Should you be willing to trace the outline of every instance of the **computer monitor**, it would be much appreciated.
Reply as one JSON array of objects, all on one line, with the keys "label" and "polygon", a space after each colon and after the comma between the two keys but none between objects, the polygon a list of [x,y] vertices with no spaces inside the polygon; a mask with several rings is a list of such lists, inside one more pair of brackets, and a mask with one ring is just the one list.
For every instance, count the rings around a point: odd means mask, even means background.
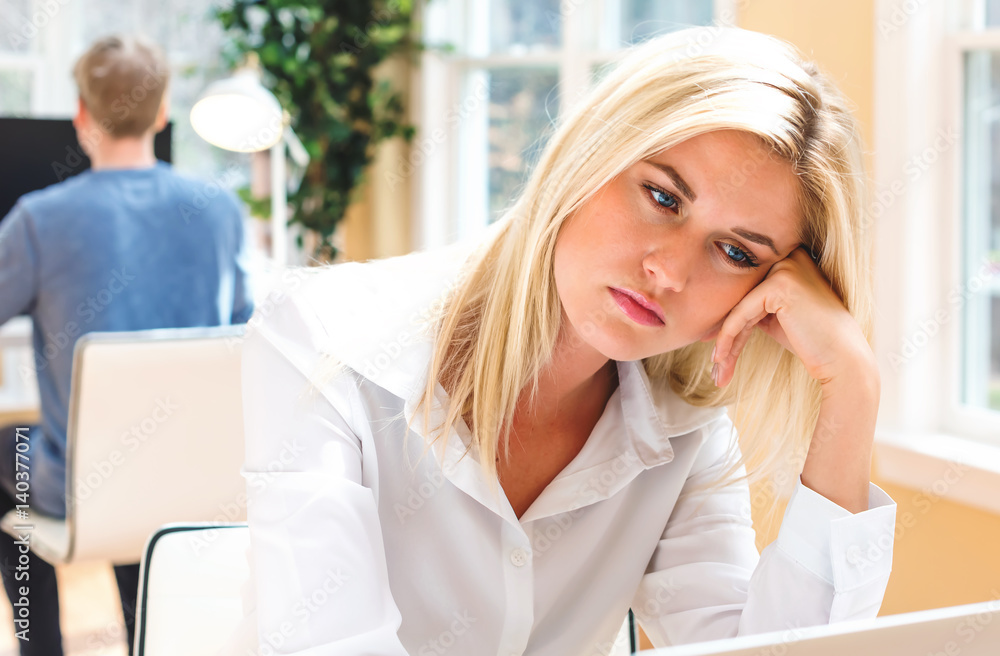
[{"label": "computer monitor", "polygon": [[[7,215],[19,198],[26,193],[60,182],[89,168],[90,160],[80,147],[71,119],[45,119],[0,117],[0,220]],[[168,123],[167,127],[154,137],[154,153],[157,159],[170,162],[172,125]]]},{"label": "computer monitor", "polygon": [[1000,599],[981,603],[885,616],[868,620],[846,621],[827,625],[782,631],[639,652],[643,656],[956,656],[997,656],[1000,652]]}]

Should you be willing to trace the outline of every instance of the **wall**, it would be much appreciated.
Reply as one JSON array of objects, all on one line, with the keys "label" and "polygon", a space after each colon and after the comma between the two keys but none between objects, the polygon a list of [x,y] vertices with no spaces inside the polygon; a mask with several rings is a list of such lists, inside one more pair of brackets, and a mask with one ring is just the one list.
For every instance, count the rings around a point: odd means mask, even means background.
[{"label": "wall", "polygon": [[872,145],[874,70],[874,0],[839,0],[835,3],[824,0],[742,0],[738,3],[738,24],[744,28],[767,33],[789,41],[799,48],[807,58],[813,59],[856,106],[856,115],[860,122],[865,143]]},{"label": "wall", "polygon": [[[358,198],[349,209],[335,237],[335,242],[343,251],[342,260],[357,261],[405,254],[411,250],[411,201],[412,187],[410,177],[399,175],[400,163],[406,160],[410,147],[399,137],[381,143],[376,150],[375,160],[365,173],[365,182],[358,192]],[[405,61],[397,59],[383,63],[376,72],[377,79],[389,79],[402,96],[411,116],[415,116],[412,106],[414,95],[410,92],[411,66]]]}]

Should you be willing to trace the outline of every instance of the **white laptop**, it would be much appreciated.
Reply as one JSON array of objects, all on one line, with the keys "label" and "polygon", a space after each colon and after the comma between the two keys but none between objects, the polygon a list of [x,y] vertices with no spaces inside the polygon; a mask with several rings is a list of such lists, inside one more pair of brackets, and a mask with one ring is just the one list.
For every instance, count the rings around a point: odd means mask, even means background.
[{"label": "white laptop", "polygon": [[874,619],[836,623],[832,625],[803,628],[638,652],[648,656],[1000,656],[1000,599],[988,602],[879,617]]}]

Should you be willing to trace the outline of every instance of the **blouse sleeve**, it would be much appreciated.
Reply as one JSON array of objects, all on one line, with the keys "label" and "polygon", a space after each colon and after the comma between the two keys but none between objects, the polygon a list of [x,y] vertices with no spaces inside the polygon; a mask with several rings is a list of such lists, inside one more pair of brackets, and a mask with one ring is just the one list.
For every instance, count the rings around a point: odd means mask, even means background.
[{"label": "blouse sleeve", "polygon": [[705,429],[709,433],[642,580],[632,607],[644,631],[658,647],[829,623],[844,620],[874,617],[879,610],[891,568],[896,504],[874,484],[870,485],[868,510],[853,514],[798,482],[787,506],[777,539],[758,556],[750,515],[751,499],[745,480],[705,490],[726,469],[735,455],[729,448],[732,423],[725,415]]},{"label": "blouse sleeve", "polygon": [[243,346],[242,367],[246,451],[243,472],[247,482],[249,527],[255,592],[257,633],[262,650],[266,644],[276,653],[299,656],[402,656],[406,654],[397,634],[402,619],[390,591],[375,492],[362,482],[374,453],[351,424],[364,421],[352,373],[340,376],[320,393],[310,393],[308,375],[314,372],[322,326],[311,325],[313,315],[297,305],[293,297],[275,300],[273,294],[251,320]]}]

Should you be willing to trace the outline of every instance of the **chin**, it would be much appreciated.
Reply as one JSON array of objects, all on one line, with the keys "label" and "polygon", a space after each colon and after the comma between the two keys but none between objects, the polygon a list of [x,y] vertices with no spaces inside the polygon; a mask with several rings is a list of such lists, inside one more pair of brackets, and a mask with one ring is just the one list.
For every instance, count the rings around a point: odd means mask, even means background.
[{"label": "chin", "polygon": [[648,344],[639,343],[634,337],[630,336],[600,334],[587,337],[588,344],[604,356],[611,360],[622,361],[628,361],[639,360],[656,354],[656,350],[651,350]]},{"label": "chin", "polygon": [[622,361],[635,361],[668,353],[695,344],[698,340],[694,338],[666,339],[661,334],[661,339],[654,343],[650,338],[640,342],[634,338],[630,340],[607,336],[599,343],[595,340],[591,340],[593,347],[611,359]]}]

